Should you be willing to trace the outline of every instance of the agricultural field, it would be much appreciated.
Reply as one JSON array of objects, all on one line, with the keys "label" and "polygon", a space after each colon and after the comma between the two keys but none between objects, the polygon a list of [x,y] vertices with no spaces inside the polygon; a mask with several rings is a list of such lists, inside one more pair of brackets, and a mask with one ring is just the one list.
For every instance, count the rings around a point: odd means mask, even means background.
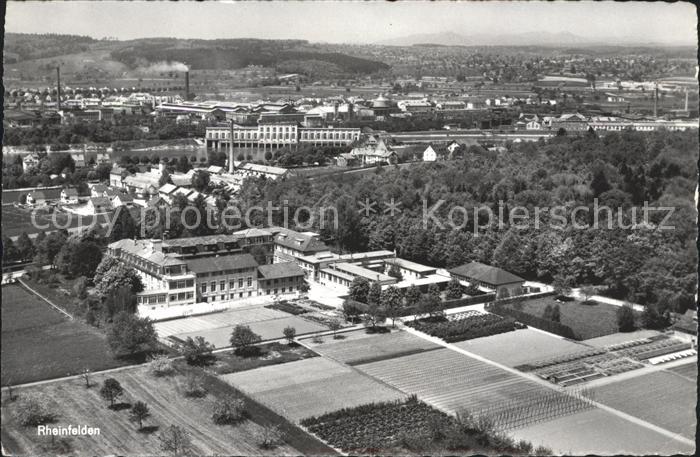
[{"label": "agricultural field", "polygon": [[696,389],[696,381],[671,372],[657,371],[597,387],[593,390],[594,400],[640,418],[644,420],[690,439],[694,439],[696,427],[695,405],[697,400]]},{"label": "agricultural field", "polygon": [[128,361],[115,359],[111,354],[104,335],[97,330],[83,323],[70,320],[42,300],[19,285],[2,286],[2,347],[1,352],[2,384],[18,384],[66,376],[77,373],[86,368],[96,371],[126,365]]},{"label": "agricultural field", "polygon": [[297,422],[308,417],[317,416],[340,409],[362,405],[367,403],[396,400],[406,398],[403,393],[371,378],[351,368],[321,357],[309,359],[219,376],[223,380],[244,392],[290,420]]},{"label": "agricultural field", "polygon": [[638,330],[633,332],[617,333],[585,340],[583,343],[589,346],[603,348],[613,345],[622,344],[634,341],[654,337],[662,334],[658,331],[654,330]]},{"label": "agricultural field", "polygon": [[502,369],[448,349],[442,349],[388,360],[359,365],[358,369],[408,394],[415,394],[421,400],[441,410],[453,413],[466,412],[477,416],[486,415],[504,430],[523,426],[528,423],[546,420],[556,416],[570,414],[590,407],[588,402],[581,400],[577,394],[566,395]]},{"label": "agricultural field", "polygon": [[505,318],[495,314],[487,313],[483,313],[476,311],[468,311],[466,312],[452,314],[446,317],[432,317],[406,322],[405,324],[410,327],[428,334],[442,339],[447,342],[454,342],[473,339],[508,332],[515,330],[515,321],[511,318]]},{"label": "agricultural field", "polygon": [[675,440],[667,436],[604,410],[597,408],[558,418],[553,420],[534,424],[526,427],[511,431],[510,436],[517,440],[522,439],[531,441],[535,446],[543,445],[552,449],[555,454],[574,455],[652,455],[656,454],[669,455],[678,453],[685,454],[694,454],[695,447],[692,442]]},{"label": "agricultural field", "polygon": [[350,332],[338,333],[337,337],[343,339],[334,339],[332,335],[323,336],[320,343],[314,343],[312,339],[303,339],[303,343],[323,355],[330,358],[350,365],[354,365],[398,357],[440,348],[438,345],[404,331],[396,330],[386,333],[380,333],[370,334],[363,329]]},{"label": "agricultural field", "polygon": [[263,340],[279,339],[283,337],[283,329],[288,326],[294,327],[298,335],[327,330],[327,327],[319,323],[315,322],[277,310],[257,306],[203,315],[154,323],[154,326],[160,338],[176,340],[183,340],[189,337],[201,336],[218,348],[230,347],[229,338],[235,325],[241,324],[250,326],[253,331],[261,336]]},{"label": "agricultural field", "polygon": [[216,361],[208,368],[217,374],[226,374],[249,370],[266,366],[286,363],[319,356],[315,352],[303,346],[296,344],[290,345],[286,343],[273,342],[256,346],[257,351],[254,355],[244,356],[238,355],[233,351],[228,351],[216,354]]},{"label": "agricultural field", "polygon": [[579,340],[586,340],[618,332],[617,321],[617,311],[618,307],[600,302],[593,302],[589,304],[583,304],[578,301],[559,302],[552,296],[522,301],[522,311],[541,318],[547,305],[553,306],[558,305],[561,313],[560,324],[570,327]]},{"label": "agricultural field", "polygon": [[[179,369],[174,375],[156,378],[144,367],[128,369],[111,374],[124,388],[125,393],[117,403],[123,405],[141,401],[146,403],[152,415],[144,421],[145,430],[139,432],[136,425],[128,420],[129,412],[122,408],[110,409],[99,394],[99,387],[94,383],[101,383],[105,379],[105,375],[94,375],[92,388],[86,389],[83,379],[73,379],[15,390],[16,395],[42,394],[48,398],[58,416],[54,425],[85,424],[100,428],[100,436],[75,436],[68,439],[74,455],[160,455],[158,432],[171,425],[179,425],[190,434],[193,455],[231,454],[236,455],[265,455],[271,452],[259,448],[254,436],[262,425],[276,424],[289,432],[287,442],[295,443],[296,447],[286,444],[273,449],[276,455],[295,455],[311,453],[326,454],[333,451],[265,408],[248,399],[244,405],[249,417],[237,425],[214,425],[211,418],[212,405],[220,399],[238,392],[211,376],[204,384],[207,393],[204,398],[185,397],[183,389],[184,377]],[[12,454],[34,455],[51,454],[45,450],[50,441],[49,437],[37,438],[36,429],[23,427],[16,422],[12,409],[17,401],[10,403],[6,401],[2,411],[2,444]]]},{"label": "agricultural field", "polygon": [[666,370],[685,377],[695,383],[697,381],[698,373],[697,361],[696,360],[689,363],[677,366],[670,368]]},{"label": "agricultural field", "polygon": [[455,346],[504,365],[513,367],[537,360],[576,352],[586,349],[584,345],[535,330],[528,328],[491,336],[455,343]]}]

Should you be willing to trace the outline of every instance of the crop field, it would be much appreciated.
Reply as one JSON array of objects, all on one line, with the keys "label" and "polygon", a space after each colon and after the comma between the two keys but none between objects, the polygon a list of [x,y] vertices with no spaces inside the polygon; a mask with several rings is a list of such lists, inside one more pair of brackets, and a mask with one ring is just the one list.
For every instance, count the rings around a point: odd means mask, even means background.
[{"label": "crop field", "polygon": [[321,344],[314,343],[309,339],[304,340],[304,344],[308,345],[321,354],[330,358],[352,365],[398,357],[440,348],[440,346],[404,331],[394,331],[382,334],[369,334],[362,330],[338,334],[345,339],[334,339],[331,335],[323,337]]},{"label": "crop field", "polygon": [[552,449],[555,454],[576,455],[652,455],[656,454],[669,455],[678,453],[685,454],[693,454],[695,448],[691,443],[675,440],[660,433],[601,409],[596,408],[575,414],[557,418],[553,420],[539,423],[512,431],[510,435],[515,439],[523,439],[531,441],[534,446],[543,445]]},{"label": "crop field", "polygon": [[555,416],[569,414],[591,406],[576,395],[566,395],[496,367],[448,349],[443,349],[356,366],[362,371],[409,394],[416,394],[418,398],[439,409],[453,413],[468,412],[474,415],[486,415],[502,429],[510,429],[520,427],[532,422],[543,421]]},{"label": "crop field", "polygon": [[695,437],[696,423],[695,413],[696,395],[696,382],[675,373],[663,371],[657,371],[621,381],[600,386],[596,388],[592,392],[596,401],[640,418],[661,427],[691,439]]},{"label": "crop field", "polygon": [[587,348],[578,343],[528,328],[486,337],[455,343],[454,344],[458,347],[504,365],[514,367],[532,361],[580,351]]},{"label": "crop field", "polygon": [[98,330],[80,322],[70,320],[52,308],[46,303],[19,285],[2,286],[2,346],[1,350],[2,384],[18,384],[60,377],[78,373],[85,368],[89,368],[93,371],[116,367],[128,363],[113,358],[103,335]]},{"label": "crop field", "polygon": [[689,362],[690,363],[673,367],[671,368],[667,368],[667,371],[670,371],[681,376],[683,376],[695,383],[697,380],[698,374],[698,370],[696,361]]},{"label": "crop field", "polygon": [[654,337],[660,335],[661,333],[655,330],[639,330],[632,332],[618,333],[590,339],[584,341],[585,344],[590,346],[604,348],[613,345],[628,343],[629,342]]},{"label": "crop field", "polygon": [[561,324],[565,325],[571,328],[579,340],[585,340],[611,334],[618,332],[616,312],[618,308],[615,306],[597,302],[584,305],[577,301],[565,302],[557,302],[554,297],[545,297],[532,300],[522,301],[522,311],[541,318],[547,305],[559,305],[561,314]]},{"label": "crop field", "polygon": [[[184,378],[181,374],[165,377],[154,378],[143,366],[110,374],[124,387],[125,394],[117,401],[122,404],[133,404],[136,400],[147,403],[151,416],[143,422],[148,431],[137,431],[137,426],[128,420],[129,411],[109,409],[99,394],[99,387],[95,385],[87,390],[82,379],[73,379],[16,390],[19,396],[37,392],[49,398],[58,417],[54,425],[85,424],[100,428],[100,436],[75,436],[69,438],[72,453],[78,455],[156,455],[160,454],[158,435],[159,431],[171,425],[183,427],[190,435],[193,455],[225,454],[230,455],[262,455],[270,453],[259,448],[252,435],[269,419],[249,404],[245,407],[251,417],[236,425],[214,425],[211,418],[212,403],[228,394],[235,394],[234,390],[222,383],[216,388],[207,386],[207,395],[203,398],[191,398],[184,395],[182,388]],[[2,414],[2,442],[9,452],[26,455],[51,455],[44,448],[50,441],[50,437],[38,437],[35,427],[23,427],[16,422],[13,416],[13,403],[4,403]],[[286,455],[297,455],[303,453],[287,444],[274,449],[275,454]],[[106,376],[94,375],[92,383],[101,383]],[[292,425],[277,416],[281,425]]]},{"label": "crop field", "polygon": [[429,318],[406,322],[406,325],[428,334],[442,339],[447,342],[454,342],[473,339],[513,331],[515,330],[514,319],[510,318],[505,318],[495,314],[486,313],[482,313],[478,311],[468,311],[449,315],[449,318]]},{"label": "crop field", "polygon": [[225,381],[261,402],[279,414],[295,422],[308,417],[317,416],[340,409],[357,406],[368,403],[401,399],[405,397],[403,393],[371,378],[351,368],[321,357],[314,358],[220,376]]}]

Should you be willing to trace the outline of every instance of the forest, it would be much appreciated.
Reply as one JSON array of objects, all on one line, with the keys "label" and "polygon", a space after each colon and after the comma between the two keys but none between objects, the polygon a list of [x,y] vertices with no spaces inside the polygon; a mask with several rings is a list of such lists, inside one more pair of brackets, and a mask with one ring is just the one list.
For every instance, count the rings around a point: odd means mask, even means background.
[{"label": "forest", "polygon": [[[696,212],[692,197],[695,191],[698,139],[695,132],[611,133],[599,139],[595,134],[556,137],[548,142],[509,144],[506,152],[494,152],[471,146],[463,158],[455,161],[416,164],[405,169],[393,166],[378,168],[374,174],[334,176],[328,179],[271,181],[250,179],[245,182],[236,203],[242,211],[266,200],[281,206],[285,201],[290,215],[303,205],[336,206],[339,226],[320,228],[318,217],[312,222],[326,242],[345,252],[369,249],[395,249],[399,257],[439,267],[453,267],[472,260],[493,264],[528,279],[575,286],[600,285],[610,296],[681,311],[695,305],[697,253],[694,242],[696,235]],[[497,215],[500,200],[508,209],[519,205],[534,213],[534,208],[561,206],[568,221],[577,221],[561,226],[553,223],[553,214],[540,214],[540,226],[505,223],[483,226],[482,220],[467,220],[457,229],[423,224],[424,207],[432,208],[441,200],[445,202],[433,214],[444,221],[455,204],[470,209],[487,206]],[[595,205],[613,208],[612,228],[608,228],[605,212],[597,229],[592,226]],[[641,222],[643,204],[653,207],[674,207],[673,214],[664,222],[665,211],[650,211],[648,224],[633,225],[631,221]],[[358,214],[358,202],[380,202],[378,211]],[[392,215],[384,212],[382,204],[394,199],[401,211]],[[662,221],[674,230],[659,230]],[[588,212],[575,211],[576,207],[586,207]]]}]

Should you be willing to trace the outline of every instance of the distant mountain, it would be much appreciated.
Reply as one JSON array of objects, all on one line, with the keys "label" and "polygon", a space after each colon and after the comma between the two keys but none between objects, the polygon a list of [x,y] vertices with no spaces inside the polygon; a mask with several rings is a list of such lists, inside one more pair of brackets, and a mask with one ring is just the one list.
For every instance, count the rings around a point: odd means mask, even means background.
[{"label": "distant mountain", "polygon": [[386,40],[376,43],[381,45],[398,46],[408,46],[429,44],[452,46],[519,46],[573,46],[587,44],[629,45],[652,44],[650,43],[641,43],[630,40],[609,38],[602,37],[594,39],[585,38],[569,32],[529,32],[513,34],[484,34],[464,35],[449,31],[437,33],[418,34]]}]

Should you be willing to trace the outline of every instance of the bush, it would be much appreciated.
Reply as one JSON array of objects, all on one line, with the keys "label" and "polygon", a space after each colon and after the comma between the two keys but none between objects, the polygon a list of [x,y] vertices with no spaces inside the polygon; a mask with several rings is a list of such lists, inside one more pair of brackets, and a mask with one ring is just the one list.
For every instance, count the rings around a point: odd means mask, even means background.
[{"label": "bush", "polygon": [[52,422],[56,417],[55,413],[51,411],[48,400],[44,397],[40,395],[27,395],[19,398],[15,406],[15,417],[22,426],[36,426]]},{"label": "bush", "polygon": [[181,344],[178,349],[183,355],[186,361],[189,365],[202,366],[211,363],[214,358],[213,351],[215,347],[201,336],[196,336],[195,338],[189,337]]},{"label": "bush", "polygon": [[174,373],[173,361],[168,356],[164,355],[157,355],[152,357],[148,365],[148,370],[151,375],[157,377],[169,376]]},{"label": "bush", "polygon": [[269,426],[264,426],[254,432],[254,438],[259,447],[263,449],[271,449],[283,443],[283,433],[277,425],[273,425]]},{"label": "bush", "polygon": [[245,413],[244,406],[245,405],[243,400],[236,397],[230,396],[215,403],[213,406],[212,418],[215,424],[222,425],[235,423],[243,419]]},{"label": "bush", "polygon": [[189,373],[185,378],[183,388],[186,397],[200,398],[206,396],[207,392],[204,386],[204,381],[203,376],[193,373]]},{"label": "bush", "polygon": [[240,355],[246,355],[254,352],[252,347],[254,344],[259,343],[262,339],[258,334],[254,333],[249,326],[238,324],[234,329],[230,338],[231,345],[235,348],[235,352]]},{"label": "bush", "polygon": [[626,305],[621,307],[617,311],[617,318],[618,328],[620,332],[631,332],[636,329],[634,312],[630,306]]},{"label": "bush", "polygon": [[442,317],[434,317],[410,322],[406,322],[406,325],[433,336],[439,337],[447,342],[454,342],[466,340],[498,334],[515,330],[515,321],[511,318],[504,319],[503,317],[492,314],[475,314],[467,312],[452,316],[452,320]]},{"label": "bush", "polygon": [[270,304],[272,305],[266,305],[265,308],[272,309],[288,313],[293,315],[297,315],[304,314],[309,312],[308,310],[294,303],[291,303],[287,301],[279,301],[281,302]]}]

